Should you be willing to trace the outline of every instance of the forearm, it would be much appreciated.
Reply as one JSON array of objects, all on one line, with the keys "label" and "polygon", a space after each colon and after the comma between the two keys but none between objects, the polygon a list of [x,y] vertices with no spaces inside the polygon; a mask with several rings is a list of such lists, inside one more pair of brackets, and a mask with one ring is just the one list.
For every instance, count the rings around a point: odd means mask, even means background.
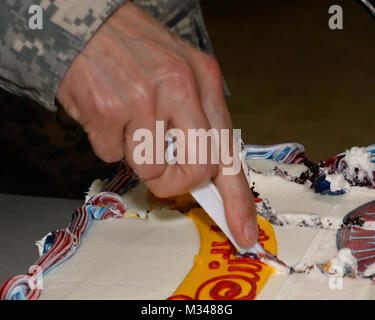
[{"label": "forearm", "polygon": [[[0,86],[11,93],[32,98],[50,110],[55,110],[55,100],[56,92],[67,68],[107,17],[120,5],[127,0],[102,0],[98,1],[88,0],[57,0],[53,1],[39,0],[31,2],[26,0],[16,0],[13,5],[6,2],[1,4],[0,19]],[[39,4],[43,9],[43,29],[37,29],[33,30],[29,28],[29,20],[31,16],[28,12],[30,5]]]}]

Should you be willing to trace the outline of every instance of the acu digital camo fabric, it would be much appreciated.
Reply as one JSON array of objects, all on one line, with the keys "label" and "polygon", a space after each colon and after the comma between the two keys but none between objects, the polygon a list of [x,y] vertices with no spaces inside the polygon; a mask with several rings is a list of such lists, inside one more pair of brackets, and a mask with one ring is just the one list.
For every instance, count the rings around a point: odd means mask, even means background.
[{"label": "acu digital camo fabric", "polygon": [[[15,94],[30,97],[51,110],[55,110],[54,102],[57,89],[66,70],[74,58],[112,11],[125,2],[124,0],[102,0],[98,1],[88,0],[41,0],[37,1],[17,0],[3,0],[1,5],[0,18],[0,85],[5,89]],[[30,5],[39,5],[42,9],[42,29],[29,29],[29,19],[33,16],[29,12]]]},{"label": "acu digital camo fabric", "polygon": [[[44,9],[44,30],[27,30],[28,7],[32,4],[27,0],[4,0],[0,13],[0,86],[10,92],[30,98],[37,102],[11,95],[0,89],[1,116],[0,121],[0,147],[2,151],[2,164],[0,168],[0,192],[61,197],[82,198],[83,191],[87,189],[93,179],[108,177],[115,169],[117,165],[105,164],[94,155],[86,135],[78,124],[68,117],[60,106],[54,114],[39,106],[42,105],[50,110],[56,110],[54,100],[56,91],[63,75],[72,60],[105,19],[120,5],[126,1],[104,0],[52,0],[32,1],[33,4],[40,4]],[[198,0],[139,0],[134,2],[192,45],[212,55],[213,51],[202,17]]]}]

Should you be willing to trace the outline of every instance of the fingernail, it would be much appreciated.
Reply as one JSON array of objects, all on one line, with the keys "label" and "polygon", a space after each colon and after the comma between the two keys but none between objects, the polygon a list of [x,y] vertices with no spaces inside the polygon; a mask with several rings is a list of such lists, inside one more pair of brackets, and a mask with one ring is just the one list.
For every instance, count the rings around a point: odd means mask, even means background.
[{"label": "fingernail", "polygon": [[256,242],[258,238],[258,233],[257,220],[255,219],[251,219],[245,224],[244,229],[244,234],[246,239],[250,242]]}]

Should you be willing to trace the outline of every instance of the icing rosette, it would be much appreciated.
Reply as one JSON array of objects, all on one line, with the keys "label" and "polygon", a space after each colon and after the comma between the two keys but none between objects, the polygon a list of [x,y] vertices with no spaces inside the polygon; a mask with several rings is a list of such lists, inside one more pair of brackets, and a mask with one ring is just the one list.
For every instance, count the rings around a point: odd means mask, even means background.
[{"label": "icing rosette", "polygon": [[41,294],[40,280],[50,271],[74,255],[88,231],[92,222],[113,218],[122,218],[126,211],[126,207],[119,195],[109,192],[103,192],[94,196],[84,205],[78,208],[74,211],[70,225],[65,229],[59,229],[52,232],[44,239],[42,255],[30,269],[26,275],[17,275],[7,280],[0,289],[0,300],[35,300],[39,298]]}]

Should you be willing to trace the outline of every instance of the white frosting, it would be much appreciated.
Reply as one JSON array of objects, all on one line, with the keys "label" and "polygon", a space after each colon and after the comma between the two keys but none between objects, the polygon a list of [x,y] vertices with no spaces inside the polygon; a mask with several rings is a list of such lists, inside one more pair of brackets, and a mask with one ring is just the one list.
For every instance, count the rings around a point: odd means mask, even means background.
[{"label": "white frosting", "polygon": [[89,188],[90,189],[86,192],[85,203],[93,196],[101,192],[105,186],[106,180],[103,180],[97,179],[95,180],[94,180]]},{"label": "white frosting", "polygon": [[357,263],[356,259],[352,254],[351,250],[348,248],[344,248],[339,250],[336,257],[332,258],[329,262],[328,268],[327,268],[326,272],[333,275],[337,275],[341,277],[344,277],[346,273],[351,273],[356,274],[357,272]]},{"label": "white frosting", "polygon": [[[340,278],[336,275],[327,276],[316,267],[310,270],[310,266],[320,263],[325,263],[332,260],[336,263],[349,260],[349,256],[342,253],[338,255],[336,243],[336,236],[345,215],[351,211],[368,202],[374,200],[375,190],[364,188],[351,188],[351,192],[344,195],[337,196],[321,195],[303,185],[289,182],[280,177],[269,175],[273,163],[268,160],[253,160],[245,162],[245,172],[250,186],[255,182],[255,191],[259,192],[262,199],[268,199],[278,218],[284,222],[284,226],[273,226],[278,244],[278,258],[285,262],[297,272],[302,272],[289,275],[278,273],[272,275],[256,299],[368,299],[374,297],[374,289],[370,280],[359,278],[353,279],[349,277]],[[303,171],[303,166],[298,165],[298,170],[292,165],[283,164],[281,169],[291,172],[288,167],[293,168],[293,175],[297,176]],[[246,168],[248,164],[262,173],[264,169],[267,174],[260,174]],[[336,281],[342,285],[342,289],[332,289]],[[299,225],[310,225],[313,227],[300,227]],[[321,222],[322,227],[314,227]]]},{"label": "white frosting", "polygon": [[292,214],[287,214],[285,213],[277,215],[277,216],[281,222],[285,225],[292,225],[296,226],[307,227],[327,229],[337,230],[342,227],[342,219],[338,219],[326,217],[322,218],[316,215],[312,214],[300,214],[296,213]]},{"label": "white frosting", "polygon": [[244,166],[245,170],[244,168],[245,174],[249,169],[250,168],[256,171],[261,172],[266,175],[274,175],[273,169],[274,171],[275,167],[277,167],[281,170],[283,171],[287,171],[291,176],[296,177],[300,176],[301,174],[302,173],[308,169],[305,165],[301,164],[293,164],[292,166],[288,164],[283,163],[279,163],[272,160],[244,160],[243,162]]},{"label": "white frosting", "polygon": [[74,256],[52,271],[44,277],[41,299],[165,299],[170,296],[189,272],[194,262],[195,255],[200,251],[200,237],[193,221],[177,211],[161,208],[153,210],[147,215],[150,205],[147,201],[146,187],[141,183],[123,197],[128,209],[139,213],[148,219],[126,218],[94,222],[86,236],[80,248]]},{"label": "white frosting", "polygon": [[[371,154],[364,149],[366,148],[354,147],[345,152],[345,156],[344,159],[347,164],[350,171],[349,172],[354,175],[355,173],[355,169],[358,168],[359,170],[364,172],[370,174],[375,170],[375,166],[371,161]],[[359,176],[359,178],[361,181],[363,177]]]},{"label": "white frosting", "polygon": [[364,273],[362,274],[366,277],[374,277],[375,273],[375,263],[368,265]]},{"label": "white frosting", "polygon": [[48,236],[52,234],[51,232],[49,233],[40,240],[35,242],[36,245],[38,250],[39,256],[42,256],[43,255],[44,247],[45,242]]},{"label": "white frosting", "polygon": [[261,258],[260,261],[269,266],[273,268],[276,273],[281,274],[287,274],[289,271],[288,267],[281,264],[276,261],[275,261],[271,259]]},{"label": "white frosting", "polygon": [[298,263],[293,266],[293,270],[298,273],[310,273],[310,271],[314,270],[314,266],[312,266],[312,267],[302,263]]},{"label": "white frosting", "polygon": [[330,190],[333,192],[339,191],[343,190],[348,191],[350,190],[350,184],[347,182],[342,174],[327,174],[325,179],[329,182],[330,182]]}]

